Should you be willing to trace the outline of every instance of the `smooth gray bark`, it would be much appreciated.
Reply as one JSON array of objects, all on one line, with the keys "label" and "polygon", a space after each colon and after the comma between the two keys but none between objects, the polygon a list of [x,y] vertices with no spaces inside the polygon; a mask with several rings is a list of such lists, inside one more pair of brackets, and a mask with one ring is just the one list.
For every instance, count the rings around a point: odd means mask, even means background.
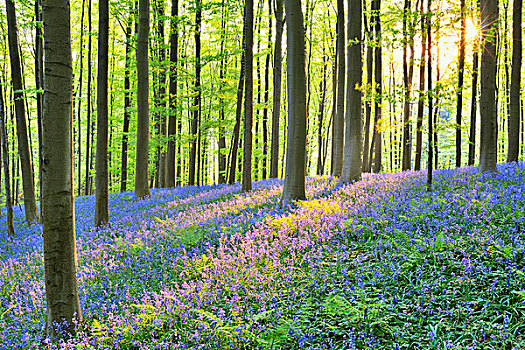
[{"label": "smooth gray bark", "polygon": [[95,178],[95,196],[96,200],[95,213],[95,227],[106,225],[109,221],[109,208],[108,201],[109,197],[108,160],[108,80],[109,22],[109,0],[99,0],[99,22],[98,45],[98,66],[97,89],[97,135],[96,154],[95,169],[96,173]]},{"label": "smooth gray bark", "polygon": [[303,17],[300,0],[285,0],[285,6],[287,22],[287,52],[288,50],[287,71],[288,107],[288,124],[286,158],[286,169],[283,192],[281,203],[284,205],[292,201],[306,199],[305,185],[306,129],[307,120],[306,109],[306,85],[305,62],[305,34],[304,30]]},{"label": "smooth gray bark", "polygon": [[135,179],[135,196],[142,198],[149,196],[150,194],[148,183],[149,127],[149,76],[148,47],[150,14],[149,13],[149,0],[139,0],[139,15],[137,45],[137,135],[136,156]]},{"label": "smooth gray bark", "polygon": [[348,65],[346,99],[345,135],[344,154],[344,159],[341,179],[347,182],[356,181],[361,178],[362,168],[362,158],[361,154],[362,148],[362,94],[359,89],[362,84],[362,52],[361,48],[362,38],[362,4],[361,0],[348,0],[348,38],[347,53]]},{"label": "smooth gray bark", "polygon": [[497,133],[498,135],[497,114],[495,100],[497,61],[497,42],[498,20],[498,0],[481,0],[481,24],[484,29],[482,33],[481,79],[480,113],[481,117],[480,152],[480,163],[479,170],[482,172],[490,172],[496,170],[497,156]]},{"label": "smooth gray bark", "polygon": [[512,65],[511,78],[509,111],[508,134],[508,147],[507,162],[518,161],[520,136],[520,90],[522,59],[522,0],[514,0],[513,11],[513,32]]},{"label": "smooth gray bark", "polygon": [[244,119],[243,166],[242,183],[241,187],[243,192],[252,190],[252,136],[253,102],[253,18],[253,0],[245,0],[245,15],[244,24],[246,33],[244,50],[245,54],[245,93],[244,108],[245,112]]},{"label": "smooth gray bark", "polygon": [[58,332],[57,324],[62,325],[63,332],[75,333],[75,328],[82,319],[76,275],[77,266],[73,180],[72,107],[72,64],[70,26],[70,5],[68,0],[43,0],[44,44],[44,88],[43,133],[43,181],[42,214],[47,315],[46,320],[46,334],[52,338],[66,335]]}]

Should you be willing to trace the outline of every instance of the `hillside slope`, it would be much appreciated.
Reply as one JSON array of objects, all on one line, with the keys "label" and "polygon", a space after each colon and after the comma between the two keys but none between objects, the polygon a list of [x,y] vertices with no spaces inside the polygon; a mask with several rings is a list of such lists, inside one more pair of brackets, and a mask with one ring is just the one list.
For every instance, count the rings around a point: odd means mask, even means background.
[{"label": "hillside slope", "polygon": [[[525,165],[500,165],[498,174],[478,174],[472,169],[447,170],[436,173],[435,190],[430,194],[425,191],[425,174],[420,172],[367,176],[361,181],[344,187],[329,177],[308,179],[308,199],[294,208],[277,208],[282,182],[271,180],[257,182],[252,193],[240,194],[240,185],[197,187],[154,190],[150,199],[138,200],[129,192],[111,196],[111,225],[98,231],[92,231],[94,198],[82,197],[76,200],[76,211],[81,303],[86,321],[85,331],[61,348],[153,349],[296,348],[325,349],[455,349],[518,349],[524,347],[525,253]],[[40,227],[25,227],[18,208],[17,238],[9,240],[2,221],[0,237],[0,349],[53,347],[42,339],[45,305]]]}]

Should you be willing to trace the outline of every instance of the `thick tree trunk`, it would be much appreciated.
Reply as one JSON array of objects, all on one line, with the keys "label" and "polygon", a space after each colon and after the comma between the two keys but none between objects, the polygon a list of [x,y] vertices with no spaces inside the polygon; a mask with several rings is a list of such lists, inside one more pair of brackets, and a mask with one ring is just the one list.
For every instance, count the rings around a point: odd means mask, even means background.
[{"label": "thick tree trunk", "polygon": [[175,177],[176,177],[175,168],[177,139],[176,141],[177,129],[177,117],[178,113],[177,102],[177,76],[178,54],[178,0],[172,0],[170,31],[170,52],[169,103],[168,138],[168,144],[166,160],[166,187],[174,187],[176,183]]},{"label": "thick tree trunk", "polygon": [[276,0],[275,5],[276,31],[274,54],[273,77],[273,99],[271,147],[270,174],[270,178],[278,178],[279,150],[279,122],[280,118],[281,96],[282,64],[282,40],[284,24],[283,13],[283,0]]},{"label": "thick tree trunk", "polygon": [[195,185],[196,175],[197,148],[198,126],[198,121],[201,109],[201,62],[201,31],[202,9],[202,5],[201,0],[196,0],[195,7],[196,5],[195,24],[195,85],[194,89],[196,94],[194,100],[194,106],[193,117],[191,121],[191,134],[189,160],[189,185]]},{"label": "thick tree trunk", "polygon": [[490,172],[496,170],[497,156],[497,121],[495,100],[497,61],[496,44],[497,46],[498,14],[498,0],[481,0],[481,24],[484,29],[482,35],[483,39],[481,63],[481,93],[480,104],[481,122],[480,155],[480,164],[479,168],[481,172]]},{"label": "thick tree trunk", "polygon": [[338,60],[337,101],[337,108],[334,121],[334,127],[333,131],[334,139],[332,152],[333,164],[332,175],[339,177],[342,175],[344,147],[345,109],[344,111],[345,94],[344,96],[346,70],[345,69],[345,35],[344,12],[344,0],[337,0],[337,44]]},{"label": "thick tree trunk", "polygon": [[72,108],[72,66],[69,0],[43,0],[44,44],[45,55],[43,129],[43,179],[42,216],[44,247],[44,260],[47,314],[46,321],[46,334],[52,338],[64,336],[66,332],[74,333],[76,327],[82,319],[76,276],[77,265],[73,181]]},{"label": "thick tree trunk", "polygon": [[26,219],[29,224],[38,222],[39,218],[34,189],[33,171],[31,163],[30,148],[28,137],[28,130],[26,120],[26,111],[25,107],[22,80],[21,62],[18,41],[15,7],[13,0],[6,0],[6,7],[8,26],[8,39],[12,81],[14,93],[14,103],[16,119],[19,158],[21,163],[22,177],[24,197],[24,206]]},{"label": "thick tree trunk", "polygon": [[362,84],[362,53],[361,49],[362,35],[362,4],[361,0],[348,0],[348,42],[347,51],[348,67],[346,100],[347,102],[346,115],[344,161],[342,175],[342,180],[347,182],[356,181],[361,178],[362,168],[362,159],[361,155],[362,147],[362,119],[361,115],[362,107],[362,92],[358,89]]},{"label": "thick tree trunk", "polygon": [[418,171],[421,169],[422,147],[423,132],[422,134],[423,123],[425,87],[425,73],[426,63],[425,59],[427,42],[426,34],[426,25],[425,16],[423,12],[423,0],[421,0],[420,6],[421,16],[421,20],[422,46],[420,68],[419,96],[418,101],[418,107],[416,127],[416,140],[415,159],[414,170]]},{"label": "thick tree trunk", "polygon": [[286,153],[286,173],[284,181],[283,195],[281,200],[282,206],[294,200],[306,199],[305,187],[306,123],[307,125],[306,104],[305,48],[304,27],[300,0],[285,0],[286,15],[288,23],[287,26],[287,48],[288,52],[287,67],[288,111],[288,133]]},{"label": "thick tree trunk", "polygon": [[[11,181],[9,169],[9,154],[6,126],[5,102],[4,97],[3,90],[0,88],[0,137],[1,141],[2,153],[2,163],[4,170],[4,185],[6,193],[6,203],[7,225],[7,232],[10,237],[15,235],[13,220],[13,208],[11,190]],[[0,87],[2,87],[2,82],[0,77]]]},{"label": "thick tree trunk", "polygon": [[522,29],[521,25],[522,21],[522,0],[514,0],[513,11],[513,32],[512,65],[510,95],[510,105],[508,129],[508,147],[507,162],[518,161],[519,152],[520,120],[520,85],[521,77],[522,55]]},{"label": "thick tree trunk", "polygon": [[245,0],[245,32],[246,32],[244,49],[245,55],[245,93],[244,108],[245,112],[244,119],[244,141],[243,164],[242,189],[243,192],[252,190],[252,129],[253,107],[253,0]]},{"label": "thick tree trunk", "polygon": [[96,199],[95,216],[95,226],[98,227],[109,223],[109,212],[108,199],[109,195],[108,162],[108,84],[109,24],[109,0],[99,0],[99,22],[98,45],[98,65],[97,88],[97,133],[96,156],[95,171],[96,169],[95,184],[95,195]]},{"label": "thick tree trunk", "polygon": [[465,46],[466,24],[466,9],[465,0],[460,0],[461,14],[460,12],[461,20],[461,25],[460,42],[459,51],[458,74],[457,104],[456,113],[456,167],[461,167],[461,132],[462,118],[463,96],[464,67],[465,65]]},{"label": "thick tree trunk", "polygon": [[148,183],[148,168],[149,134],[149,64],[148,59],[149,21],[149,0],[139,0],[139,15],[136,58],[137,56],[137,136],[136,155],[135,178],[135,195],[141,199],[150,195]]}]

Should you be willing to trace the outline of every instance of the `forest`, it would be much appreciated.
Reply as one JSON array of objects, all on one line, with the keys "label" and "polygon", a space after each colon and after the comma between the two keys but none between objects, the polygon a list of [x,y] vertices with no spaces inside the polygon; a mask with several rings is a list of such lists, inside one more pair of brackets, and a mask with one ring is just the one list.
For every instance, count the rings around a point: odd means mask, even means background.
[{"label": "forest", "polygon": [[522,0],[151,0],[4,0],[0,10],[0,349],[525,349],[525,136],[522,83]]}]

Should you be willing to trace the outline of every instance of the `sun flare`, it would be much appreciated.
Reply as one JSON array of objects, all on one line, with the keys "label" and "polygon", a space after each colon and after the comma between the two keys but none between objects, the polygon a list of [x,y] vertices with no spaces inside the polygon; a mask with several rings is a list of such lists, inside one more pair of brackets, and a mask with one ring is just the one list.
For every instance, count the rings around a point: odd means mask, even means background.
[{"label": "sun flare", "polygon": [[478,24],[474,22],[473,18],[468,18],[466,21],[466,42],[473,41],[479,36],[480,32],[480,28]]}]

